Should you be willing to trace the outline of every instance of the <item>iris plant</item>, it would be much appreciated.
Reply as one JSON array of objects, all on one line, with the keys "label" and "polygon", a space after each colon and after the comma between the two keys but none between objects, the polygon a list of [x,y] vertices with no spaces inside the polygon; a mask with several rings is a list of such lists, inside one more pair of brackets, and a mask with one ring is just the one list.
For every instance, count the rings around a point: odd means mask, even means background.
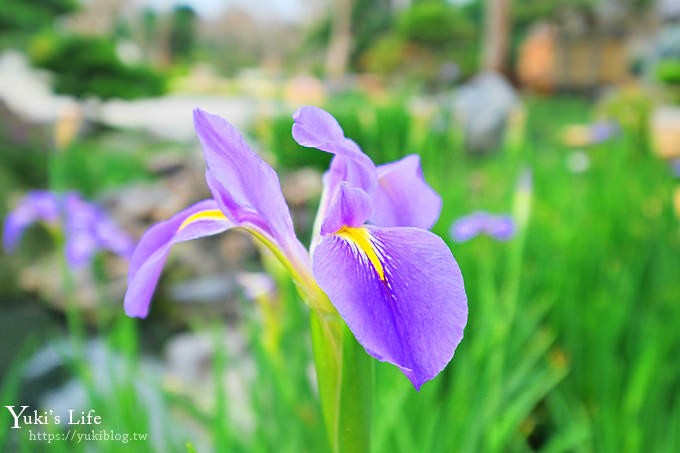
[{"label": "iris plant", "polygon": [[78,268],[90,262],[97,250],[108,250],[126,258],[130,256],[134,247],[132,239],[122,230],[97,206],[85,200],[76,192],[61,193],[39,190],[35,190],[28,193],[25,197],[6,218],[3,234],[3,246],[6,251],[14,252],[26,228],[37,222],[44,222],[53,231],[60,227],[63,228],[65,239],[65,254],[67,262],[72,268]]},{"label": "iris plant", "polygon": [[515,223],[512,217],[508,215],[495,215],[482,211],[476,211],[455,221],[451,226],[450,233],[451,238],[458,242],[463,242],[471,239],[480,234],[485,234],[501,241],[506,241],[512,238],[515,233]]},{"label": "iris plant", "polygon": [[[320,336],[328,347],[314,346],[323,405],[346,387],[352,376],[348,374],[350,356],[340,343],[343,328],[329,327],[328,322],[342,319],[369,355],[397,366],[417,388],[437,375],[451,359],[462,337],[467,318],[467,301],[460,269],[445,242],[428,230],[438,218],[442,199],[424,181],[418,155],[410,155],[397,162],[377,167],[355,142],[345,137],[341,127],[329,113],[314,107],[303,107],[294,114],[293,137],[302,146],[315,148],[335,155],[323,179],[324,187],[309,251],[296,238],[291,217],[274,170],[251,150],[236,129],[222,118],[197,109],[194,113],[195,128],[202,145],[207,166],[205,179],[214,198],[199,202],[165,221],[151,227],[141,239],[131,259],[124,310],[131,316],[144,317],[148,314],[151,298],[172,244],[239,228],[249,232],[269,249],[291,273],[302,297],[312,309],[314,338],[314,319],[323,331]],[[343,388],[324,392],[324,370],[345,376],[327,379]],[[370,376],[361,376],[356,381],[361,386],[370,385]],[[329,435],[343,437],[345,430],[331,430]],[[344,442],[336,438],[333,449]],[[324,407],[328,422],[330,412]]]}]

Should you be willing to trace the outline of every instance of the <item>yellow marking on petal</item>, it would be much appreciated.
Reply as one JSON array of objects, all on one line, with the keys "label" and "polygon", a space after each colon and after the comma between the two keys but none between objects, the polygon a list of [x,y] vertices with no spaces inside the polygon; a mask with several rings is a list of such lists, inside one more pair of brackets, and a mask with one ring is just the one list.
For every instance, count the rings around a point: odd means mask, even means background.
[{"label": "yellow marking on petal", "polygon": [[334,234],[356,245],[367,257],[372,264],[381,281],[385,280],[384,270],[383,266],[376,253],[371,242],[369,232],[366,228],[360,227],[356,228],[344,226]]},{"label": "yellow marking on petal", "polygon": [[190,224],[197,221],[204,220],[214,220],[218,221],[227,220],[223,213],[218,209],[210,209],[206,210],[197,212],[186,218],[178,228],[177,231],[178,232],[182,230]]}]

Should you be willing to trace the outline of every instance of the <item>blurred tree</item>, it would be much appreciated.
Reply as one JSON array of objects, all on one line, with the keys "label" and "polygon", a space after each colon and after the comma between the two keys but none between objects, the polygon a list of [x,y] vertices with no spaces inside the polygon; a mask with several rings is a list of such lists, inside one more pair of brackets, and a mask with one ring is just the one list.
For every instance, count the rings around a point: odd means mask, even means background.
[{"label": "blurred tree", "polygon": [[154,46],[155,38],[158,34],[159,23],[158,14],[156,10],[149,8],[145,8],[140,16],[142,41],[147,57],[151,52],[151,50]]},{"label": "blurred tree", "polygon": [[486,12],[485,29],[483,51],[483,68],[488,71],[492,71],[500,73],[506,72],[510,37],[510,0],[486,0]]},{"label": "blurred tree", "polygon": [[402,37],[411,42],[431,47],[436,50],[444,50],[456,45],[461,38],[469,38],[473,32],[474,25],[465,14],[463,9],[442,0],[421,1],[412,5],[399,16],[397,22],[397,30]]},{"label": "blurred tree", "polygon": [[173,10],[170,21],[169,40],[169,47],[171,58],[174,60],[186,61],[190,60],[194,51],[196,43],[196,13],[192,7],[187,5],[178,5]]},{"label": "blurred tree", "polygon": [[[339,20],[333,11],[307,33],[300,50],[301,54],[309,54],[321,50],[326,50],[326,62],[330,57],[333,28],[349,26],[350,34],[348,43],[346,69],[356,69],[363,54],[375,44],[380,38],[391,29],[393,22],[392,0],[364,0],[360,2],[349,0],[350,14],[349,21],[345,18],[345,23],[334,22]],[[339,4],[335,6],[345,8],[348,6]]]},{"label": "blurred tree", "polygon": [[30,0],[4,0],[2,8],[0,8],[0,33],[5,33],[9,31],[35,31],[51,23],[55,16],[65,14],[76,10],[78,3],[74,0],[46,0],[42,1]]},{"label": "blurred tree", "polygon": [[341,77],[346,73],[349,61],[352,43],[352,8],[353,0],[333,0],[332,4],[333,6],[331,20],[331,30],[326,57],[325,68],[326,75],[333,80]]},{"label": "blurred tree", "polygon": [[383,33],[361,57],[362,66],[372,72],[404,75],[429,82],[436,82],[444,78],[450,81],[452,68],[456,78],[460,73],[468,74],[475,70],[478,60],[479,22],[476,9],[469,9],[468,4],[458,6],[444,0],[421,0],[409,6],[402,5],[395,9],[394,25],[387,33]]},{"label": "blurred tree", "polygon": [[165,80],[160,74],[145,66],[129,66],[122,63],[116,53],[114,43],[109,39],[78,36],[59,36],[51,33],[37,36],[31,49],[31,58],[34,65],[50,70],[54,73],[54,87],[57,92],[71,95],[82,98],[92,96],[104,99],[111,98],[120,98],[129,99],[146,96],[156,96],[165,92]]},{"label": "blurred tree", "polygon": [[0,35],[17,34],[30,34],[52,25],[55,17],[75,11],[78,7],[78,0],[3,0],[0,9]]},{"label": "blurred tree", "polygon": [[389,31],[393,23],[393,12],[391,9],[393,0],[363,0],[360,2],[355,2],[352,12],[352,27],[353,45],[351,51],[351,62],[354,65],[365,51],[369,49],[381,35],[383,35]]}]

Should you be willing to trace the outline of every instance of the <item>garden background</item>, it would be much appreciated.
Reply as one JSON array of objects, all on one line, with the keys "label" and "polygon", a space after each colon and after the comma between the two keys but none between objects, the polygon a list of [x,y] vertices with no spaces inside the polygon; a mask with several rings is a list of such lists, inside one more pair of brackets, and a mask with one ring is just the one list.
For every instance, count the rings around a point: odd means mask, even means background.
[{"label": "garden background", "polygon": [[[443,197],[443,210],[433,230],[447,242],[462,270],[470,307],[465,336],[448,368],[417,392],[396,367],[375,363],[372,442],[374,452],[578,451],[583,452],[674,452],[680,449],[680,138],[680,8],[675,1],[631,0],[456,0],[345,0],[189,1],[179,6],[164,0],[4,0],[0,15],[0,215],[4,220],[30,190],[75,191],[98,206],[135,240],[152,224],[209,195],[191,114],[195,106],[223,116],[245,134],[249,144],[278,171],[301,238],[308,243],[329,155],[299,146],[291,138],[292,114],[300,105],[316,105],[331,111],[346,132],[378,164],[419,153],[426,181]],[[6,247],[0,255],[0,395],[2,403],[68,418],[68,411],[96,411],[106,432],[148,434],[145,440],[50,442],[32,439],[28,431],[62,435],[68,428],[54,423],[13,429],[10,411],[0,410],[1,451],[142,451],[316,452],[328,450],[316,389],[306,309],[284,271],[258,253],[250,237],[236,231],[174,247],[147,319],[126,318],[122,306],[128,263],[119,256],[99,252],[88,265],[72,269],[65,262],[58,228],[31,225],[12,254]],[[458,242],[449,233],[454,220],[479,210],[514,216],[519,229],[507,242],[483,235]]]}]

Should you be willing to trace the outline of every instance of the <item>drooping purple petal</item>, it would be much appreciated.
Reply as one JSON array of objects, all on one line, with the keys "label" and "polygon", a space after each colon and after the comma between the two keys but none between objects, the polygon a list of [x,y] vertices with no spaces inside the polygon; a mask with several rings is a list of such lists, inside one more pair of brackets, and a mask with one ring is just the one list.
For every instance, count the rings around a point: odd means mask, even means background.
[{"label": "drooping purple petal", "polygon": [[471,239],[480,234],[486,234],[500,241],[506,241],[510,239],[514,236],[516,230],[514,221],[512,217],[507,215],[493,215],[482,211],[478,211],[466,216],[462,217],[455,221],[451,227],[450,232],[451,238],[458,242],[463,242]]},{"label": "drooping purple petal", "polygon": [[36,190],[28,193],[12,212],[6,217],[3,232],[3,248],[10,253],[14,251],[26,228],[37,221],[41,221],[51,224],[56,224],[59,220],[59,201],[55,194],[48,191]]},{"label": "drooping purple petal", "polygon": [[420,157],[416,155],[409,155],[396,162],[382,165],[377,168],[378,176],[378,183],[376,191],[372,194],[373,212],[369,221],[373,224],[380,226],[410,226],[425,229],[430,229],[439,217],[442,205],[441,197],[425,182],[420,164]]},{"label": "drooping purple petal", "polygon": [[129,258],[134,250],[135,245],[131,238],[128,234],[109,219],[105,217],[100,217],[95,226],[95,233],[99,243],[103,248],[107,249],[120,256],[125,258]]},{"label": "drooping purple petal", "polygon": [[193,205],[166,221],[161,222],[151,227],[141,238],[131,258],[128,276],[128,286],[124,302],[124,307],[128,316],[137,317],[147,317],[152,296],[169,253],[171,246],[177,243],[220,233],[233,227],[234,223],[224,217],[217,204],[214,200],[206,200]]},{"label": "drooping purple petal", "polygon": [[[349,235],[326,235],[315,249],[313,260],[313,270],[315,278],[358,340],[370,355],[399,367],[417,389],[425,382],[433,378],[447,365],[463,336],[463,330],[467,320],[467,300],[459,267],[445,243],[437,236],[427,231],[415,228],[386,228],[368,226],[356,229]],[[374,257],[364,251],[366,234]],[[353,236],[360,239],[356,241],[347,238]]]},{"label": "drooping purple petal", "polygon": [[292,131],[293,138],[302,146],[316,148],[335,155],[328,174],[328,183],[333,193],[341,181],[348,182],[351,187],[359,187],[369,193],[375,189],[377,176],[375,166],[369,157],[363,153],[355,142],[345,137],[342,129],[333,116],[324,110],[317,107],[305,106],[297,110],[293,115],[294,123]]},{"label": "drooping purple petal", "polygon": [[342,183],[339,188],[334,199],[331,203],[321,226],[320,234],[327,234],[336,232],[344,226],[353,227],[358,227],[364,224],[371,214],[372,206],[369,196],[361,188],[351,187],[346,183]]},{"label": "drooping purple petal", "polygon": [[505,215],[493,217],[487,226],[486,230],[489,235],[501,241],[506,241],[512,238],[515,233],[515,223],[512,217]]},{"label": "drooping purple petal", "polygon": [[251,150],[239,132],[225,120],[196,108],[194,112],[195,129],[202,144],[207,165],[206,178],[209,187],[221,210],[235,224],[253,229],[264,236],[287,254],[292,262],[301,265],[308,265],[308,259],[303,247],[296,238],[290,213],[282,193],[277,174],[272,168]]}]

